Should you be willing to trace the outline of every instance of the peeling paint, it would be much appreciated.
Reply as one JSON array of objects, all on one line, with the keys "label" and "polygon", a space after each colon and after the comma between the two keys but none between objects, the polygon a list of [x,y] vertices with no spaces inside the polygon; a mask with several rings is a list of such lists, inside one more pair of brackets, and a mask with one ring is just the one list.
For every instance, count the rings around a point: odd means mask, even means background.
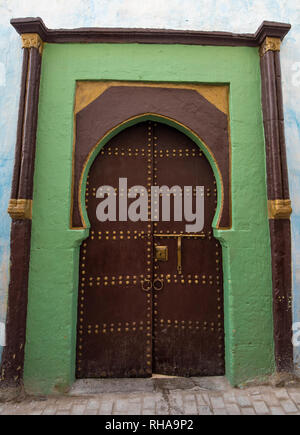
[{"label": "peeling paint", "polygon": [[2,347],[5,346],[5,323],[1,322],[0,323],[0,344]]}]

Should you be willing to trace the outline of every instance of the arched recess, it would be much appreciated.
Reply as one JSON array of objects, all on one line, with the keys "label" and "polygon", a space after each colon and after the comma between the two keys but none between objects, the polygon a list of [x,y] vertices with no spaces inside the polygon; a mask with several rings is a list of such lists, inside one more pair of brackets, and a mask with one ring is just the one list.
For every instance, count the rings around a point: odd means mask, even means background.
[{"label": "arched recess", "polygon": [[197,92],[193,90],[126,86],[112,86],[75,115],[75,135],[73,155],[73,185],[71,207],[71,229],[82,229],[86,227],[86,217],[83,212],[82,197],[83,186],[87,172],[96,154],[105,143],[116,134],[129,126],[146,119],[156,119],[160,122],[166,123],[181,131],[188,136],[202,149],[212,165],[218,184],[219,190],[217,216],[214,220],[214,227],[220,229],[229,229],[231,225],[231,184],[230,175],[231,155],[229,133],[229,120],[227,115]]},{"label": "arched recess", "polygon": [[78,201],[80,214],[83,225],[84,228],[89,229],[90,225],[85,206],[85,196],[87,176],[94,161],[102,148],[115,136],[125,129],[141,122],[148,121],[160,122],[176,129],[183,133],[187,136],[201,149],[208,160],[213,171],[217,185],[217,206],[215,215],[212,224],[212,229],[218,229],[224,204],[224,185],[222,175],[214,154],[205,142],[188,128],[177,121],[158,114],[147,113],[127,120],[116,126],[102,138],[99,141],[90,152],[84,164],[80,179],[78,194]]},{"label": "arched recess", "polygon": [[[77,378],[145,376],[151,373],[160,373],[182,375],[224,375],[223,289],[222,250],[220,244],[210,236],[213,218],[217,222],[222,202],[222,178],[214,156],[206,144],[174,120],[165,118],[156,114],[144,114],[134,119],[129,119],[117,126],[91,150],[81,175],[81,204],[85,225],[91,228],[91,236],[81,245],[79,267],[79,278],[77,354],[76,374]],[[168,222],[168,227],[160,227],[161,223],[140,222],[136,224],[127,222],[104,223],[97,221],[95,213],[98,201],[95,197],[95,190],[106,184],[116,186],[116,180],[128,172],[128,177],[139,185],[152,178],[143,178],[144,165],[138,159],[144,160],[144,154],[135,155],[130,147],[139,148],[144,146],[151,147],[146,151],[147,161],[147,174],[152,166],[155,183],[174,185],[195,185],[188,176],[193,173],[205,188],[214,193],[205,203],[205,235],[197,235],[206,239],[192,248],[189,235],[173,235],[178,239],[161,241],[159,233],[168,232],[173,227],[173,234],[184,228]],[[164,276],[166,286],[165,295],[177,295],[172,308],[176,319],[184,319],[189,322],[209,319],[218,326],[216,334],[208,340],[206,334],[200,331],[197,337],[187,335],[190,345],[189,357],[184,357],[183,339],[172,347],[163,345],[176,331],[161,339],[157,326],[157,310],[154,310],[153,339],[149,347],[154,347],[153,353],[147,351],[148,359],[144,362],[146,336],[127,338],[125,322],[142,323],[148,320],[149,299],[145,297],[144,281],[153,282],[154,295],[156,290],[154,284],[157,279],[158,267]],[[159,243],[164,243],[170,258],[164,266],[150,262],[156,257],[148,252],[149,237]],[[164,159],[155,158],[164,148],[171,152],[178,147],[183,149],[187,147],[194,150],[199,147],[202,152],[189,153],[190,158],[170,159],[166,166],[160,166]],[[194,276],[195,282],[188,280],[189,273],[201,273],[214,275],[209,282],[209,293],[200,302],[198,274]],[[117,321],[119,334],[111,341],[107,341],[106,330],[85,333],[93,325],[115,325]],[[171,319],[170,304],[165,305],[159,298],[161,317]],[[189,284],[190,296],[180,303],[184,283]],[[167,279],[169,273],[175,273],[180,273],[180,281]],[[123,240],[123,231],[138,233],[134,236],[128,236]],[[147,230],[147,242],[142,241],[141,230]],[[127,274],[126,283],[119,280],[125,270]],[[126,306],[138,307],[138,313],[135,308],[119,310]],[[135,248],[128,249],[130,243],[136,243]],[[172,177],[168,170],[173,163]],[[170,349],[168,355],[163,355],[166,348]],[[219,208],[216,195],[219,189]],[[208,283],[201,281],[201,289]],[[150,190],[150,180],[145,185]],[[107,145],[107,151],[99,151]],[[148,256],[143,263],[144,252]],[[120,358],[115,354],[121,350]],[[191,307],[199,306],[194,312]],[[176,361],[172,370],[172,360]],[[135,131],[143,132],[144,137]],[[175,240],[177,248],[173,250]],[[136,356],[132,362],[132,355]]]}]

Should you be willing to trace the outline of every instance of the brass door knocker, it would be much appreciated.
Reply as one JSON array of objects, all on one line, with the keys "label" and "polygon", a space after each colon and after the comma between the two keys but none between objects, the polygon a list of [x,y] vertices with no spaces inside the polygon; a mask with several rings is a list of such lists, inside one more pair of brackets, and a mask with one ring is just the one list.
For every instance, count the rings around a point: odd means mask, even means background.
[{"label": "brass door knocker", "polygon": [[152,289],[152,282],[148,279],[143,279],[145,280],[141,281],[141,287],[143,291],[148,292]]},{"label": "brass door knocker", "polygon": [[157,278],[153,281],[153,286],[154,290],[159,291],[161,291],[162,290],[164,286],[164,282],[163,279]]}]

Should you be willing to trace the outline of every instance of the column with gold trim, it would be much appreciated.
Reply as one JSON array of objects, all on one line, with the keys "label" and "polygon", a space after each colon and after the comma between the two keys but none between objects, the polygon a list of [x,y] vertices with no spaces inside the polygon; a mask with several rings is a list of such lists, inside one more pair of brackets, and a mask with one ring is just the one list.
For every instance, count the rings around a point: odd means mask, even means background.
[{"label": "column with gold trim", "polygon": [[8,208],[8,212],[12,219],[11,232],[10,279],[8,293],[8,302],[6,326],[6,345],[3,351],[0,372],[0,398],[6,399],[14,397],[22,392],[23,381],[24,353],[26,334],[26,320],[28,293],[28,280],[30,253],[33,185],[38,107],[41,61],[43,42],[38,34],[21,34],[23,46],[23,63],[20,98],[15,155],[15,161],[12,184],[11,197]]},{"label": "column with gold trim", "polygon": [[268,208],[272,263],[273,301],[274,338],[276,368],[278,372],[291,372],[293,368],[292,323],[291,262],[291,245],[290,216],[292,211],[289,193],[288,176],[284,130],[284,122],[282,96],[280,58],[280,48],[281,42],[280,38],[266,37],[260,48],[262,87],[262,102],[266,149]]}]

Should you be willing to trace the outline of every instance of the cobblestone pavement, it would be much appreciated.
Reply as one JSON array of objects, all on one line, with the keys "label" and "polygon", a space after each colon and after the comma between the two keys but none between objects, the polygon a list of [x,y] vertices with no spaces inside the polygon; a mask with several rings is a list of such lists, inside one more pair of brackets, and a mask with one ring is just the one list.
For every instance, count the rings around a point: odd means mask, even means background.
[{"label": "cobblestone pavement", "polygon": [[287,388],[278,388],[267,386],[259,386],[242,389],[231,388],[226,379],[222,377],[202,378],[162,378],[158,377],[146,380],[141,379],[77,381],[68,395],[34,398],[28,397],[23,402],[0,404],[0,415],[154,415],[277,415],[300,415],[300,387],[295,385]]}]

